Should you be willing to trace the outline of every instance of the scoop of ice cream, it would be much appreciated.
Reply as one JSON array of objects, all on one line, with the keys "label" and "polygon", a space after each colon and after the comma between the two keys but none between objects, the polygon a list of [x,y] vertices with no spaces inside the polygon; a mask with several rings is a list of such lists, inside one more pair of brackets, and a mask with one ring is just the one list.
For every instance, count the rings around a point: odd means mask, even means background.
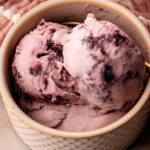
[{"label": "scoop of ice cream", "polygon": [[19,104],[24,111],[25,112],[33,119],[37,121],[46,126],[65,131],[86,131],[95,129],[103,127],[117,120],[121,117],[127,112],[125,111],[116,111],[105,114],[101,113],[99,109],[97,108],[90,108],[89,105],[79,105],[69,104],[64,105],[56,104],[50,104],[43,102],[39,102],[31,100],[30,98],[23,95],[19,101]]},{"label": "scoop of ice cream", "polygon": [[50,127],[54,127],[61,123],[61,121],[65,118],[69,107],[67,105],[63,105],[49,104],[45,102],[40,103],[42,102],[33,101],[30,97],[23,95],[22,95],[19,101],[19,104],[24,112],[28,114],[30,117],[39,122],[45,125]]},{"label": "scoop of ice cream", "polygon": [[57,129],[67,131],[87,131],[97,129],[108,125],[116,121],[124,115],[126,114],[126,111],[116,111],[104,114],[101,112],[99,108],[92,108],[88,105],[71,105],[71,107],[69,108],[66,116],[62,121],[60,125],[55,128]]},{"label": "scoop of ice cream", "polygon": [[76,79],[81,96],[93,107],[101,108],[101,112],[107,112],[113,110],[118,110],[127,109],[133,105],[140,95],[142,91],[143,87],[143,83],[145,71],[144,59],[140,52],[139,48],[135,44],[126,33],[122,31],[119,27],[109,22],[105,21],[97,21],[93,14],[89,14],[86,19],[84,23],[77,26],[73,28],[72,33],[70,34],[67,42],[64,46],[63,52],[64,58],[64,65],[67,69],[71,76]]},{"label": "scoop of ice cream", "polygon": [[70,75],[67,70],[63,66],[64,61],[62,53],[63,47],[63,43],[65,43],[66,38],[66,34],[70,33],[71,29],[65,26],[55,23],[47,22],[43,20],[38,24],[37,28],[32,31],[24,37],[22,38],[17,47],[16,50],[12,65],[12,70],[15,81],[17,85],[22,91],[30,96],[34,99],[40,101],[52,101],[50,102],[66,101],[69,99],[78,99],[78,94],[76,90],[76,84],[74,79]]}]

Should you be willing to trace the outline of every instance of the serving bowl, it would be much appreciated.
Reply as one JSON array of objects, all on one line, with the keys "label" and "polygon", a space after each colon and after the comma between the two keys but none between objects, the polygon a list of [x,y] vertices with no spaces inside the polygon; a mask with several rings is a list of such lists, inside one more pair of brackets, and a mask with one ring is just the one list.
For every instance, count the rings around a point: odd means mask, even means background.
[{"label": "serving bowl", "polygon": [[10,59],[19,40],[23,36],[31,30],[35,28],[39,21],[43,18],[48,21],[60,22],[69,21],[73,21],[82,22],[85,18],[88,13],[94,13],[98,20],[106,20],[111,22],[117,25],[127,33],[135,42],[142,50],[142,53],[147,61],[149,61],[150,51],[150,36],[147,30],[134,14],[132,14],[129,10],[118,4],[109,0],[52,0],[43,3],[40,5],[34,8],[21,17],[14,25],[6,36],[2,44],[0,52],[0,89],[4,103],[13,126],[17,133],[21,138],[31,149],[38,150],[73,150],[77,149],[82,150],[123,150],[127,148],[138,136],[141,132],[145,124],[149,114],[150,110],[150,105],[148,101],[149,97],[150,89],[150,81],[149,79],[142,94],[135,106],[125,115],[123,117],[109,125],[102,128],[90,131],[80,132],[69,132],[61,131],[51,128],[49,128],[35,121],[25,114],[16,103],[14,98],[12,96],[10,88],[10,83],[11,81],[9,75],[10,63]]}]

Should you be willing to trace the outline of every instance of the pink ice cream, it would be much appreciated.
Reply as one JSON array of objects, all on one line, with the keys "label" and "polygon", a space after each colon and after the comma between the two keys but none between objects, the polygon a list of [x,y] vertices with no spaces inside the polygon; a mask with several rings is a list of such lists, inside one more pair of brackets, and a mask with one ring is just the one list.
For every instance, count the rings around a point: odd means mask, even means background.
[{"label": "pink ice cream", "polygon": [[54,104],[50,104],[43,102],[34,101],[27,97],[24,96],[23,95],[19,101],[19,104],[24,112],[28,114],[30,117],[46,126],[65,131],[86,131],[95,129],[106,126],[107,125],[117,120],[124,115],[128,111],[115,111],[105,114],[101,113],[99,108],[92,108],[91,109],[89,105],[78,105],[70,104],[62,105]]},{"label": "pink ice cream", "polygon": [[64,60],[62,55],[63,47],[62,43],[66,42],[65,41],[65,35],[70,33],[71,29],[65,26],[54,23],[46,22],[43,19],[39,24],[36,29],[32,31],[24,37],[21,40],[19,44],[16,49],[16,51],[12,65],[12,71],[15,78],[16,83],[23,92],[23,93],[27,94],[37,101],[41,101],[56,102],[62,100],[73,99],[79,96],[76,90],[76,84],[73,78],[69,74],[63,65]]},{"label": "pink ice cream", "polygon": [[126,33],[122,31],[119,27],[109,22],[105,21],[97,21],[93,14],[89,14],[87,18],[84,23],[77,26],[73,28],[72,32],[69,36],[69,40],[64,46],[63,52],[64,60],[64,65],[73,78],[75,78],[79,88],[79,92],[84,100],[88,101],[89,105],[93,107],[97,107],[103,109],[100,111],[106,112],[112,110],[125,110],[133,105],[140,95],[142,91],[143,87],[143,82],[145,74],[145,68],[144,59],[140,52],[139,48],[135,44]]},{"label": "pink ice cream", "polygon": [[107,125],[115,121],[125,114],[135,103],[142,92],[145,73],[144,59],[140,52],[140,50],[130,38],[130,37],[114,24],[106,21],[97,21],[93,14],[89,14],[86,19],[85,22],[72,28],[55,23],[47,22],[43,20],[38,24],[37,28],[32,31],[23,37],[16,48],[16,51],[12,63],[12,71],[13,85],[15,86],[14,95],[23,111],[35,120],[49,127],[67,131],[85,131],[99,128]]}]

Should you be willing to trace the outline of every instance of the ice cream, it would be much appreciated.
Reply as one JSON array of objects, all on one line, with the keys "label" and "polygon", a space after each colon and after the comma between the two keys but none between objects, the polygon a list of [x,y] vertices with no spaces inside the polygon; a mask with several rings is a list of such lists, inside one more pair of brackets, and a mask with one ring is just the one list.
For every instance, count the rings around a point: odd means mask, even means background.
[{"label": "ice cream", "polygon": [[105,112],[112,110],[119,110],[126,109],[133,105],[140,95],[143,88],[143,83],[145,72],[145,68],[144,59],[140,52],[139,48],[135,44],[126,33],[122,31],[119,27],[109,22],[105,21],[97,21],[93,14],[89,14],[87,18],[84,23],[77,26],[73,29],[69,37],[69,41],[64,45],[63,53],[64,59],[64,65],[67,69],[70,74],[76,79],[79,89],[79,93],[85,98],[92,107],[96,107],[100,108]]},{"label": "ice cream", "polygon": [[13,85],[15,88],[14,92],[18,103],[22,110],[35,120],[47,126],[66,131],[85,131],[99,128],[107,125],[115,121],[125,114],[135,103],[142,92],[144,84],[145,68],[144,59],[139,49],[128,35],[115,25],[106,21],[97,21],[93,14],[89,14],[83,23],[72,28],[55,23],[47,22],[43,19],[35,29],[21,39],[16,49],[12,62],[12,71]]},{"label": "ice cream", "polygon": [[24,96],[23,95],[19,101],[19,104],[24,112],[32,118],[37,121],[49,127],[53,127],[53,128],[65,131],[86,131],[96,129],[107,125],[117,120],[125,114],[128,112],[126,111],[115,111],[105,114],[101,113],[99,108],[92,108],[91,109],[89,105],[78,105],[70,104],[62,105],[54,104],[50,104],[43,102],[34,101],[28,97]]},{"label": "ice cream", "polygon": [[71,29],[65,26],[54,23],[49,23],[42,20],[39,24],[36,29],[32,31],[23,38],[22,39],[16,49],[16,51],[12,65],[12,71],[15,78],[16,83],[22,91],[30,96],[34,99],[40,101],[56,102],[60,99],[64,99],[64,100],[77,98],[79,96],[76,92],[76,84],[73,78],[69,74],[63,65],[64,60],[62,54],[63,46],[62,44],[65,40],[65,35],[71,32]]}]

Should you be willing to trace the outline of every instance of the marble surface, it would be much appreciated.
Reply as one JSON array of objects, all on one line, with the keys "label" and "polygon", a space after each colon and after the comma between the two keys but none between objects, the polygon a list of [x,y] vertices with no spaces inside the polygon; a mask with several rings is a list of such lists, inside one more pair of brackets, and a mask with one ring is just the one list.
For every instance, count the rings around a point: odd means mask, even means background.
[{"label": "marble surface", "polygon": [[[5,109],[2,100],[0,96],[0,150],[30,150],[21,140],[16,133],[13,128],[10,122]],[[133,145],[132,145],[126,150],[150,150],[150,118],[149,118],[147,123],[145,127],[143,132]]]}]

